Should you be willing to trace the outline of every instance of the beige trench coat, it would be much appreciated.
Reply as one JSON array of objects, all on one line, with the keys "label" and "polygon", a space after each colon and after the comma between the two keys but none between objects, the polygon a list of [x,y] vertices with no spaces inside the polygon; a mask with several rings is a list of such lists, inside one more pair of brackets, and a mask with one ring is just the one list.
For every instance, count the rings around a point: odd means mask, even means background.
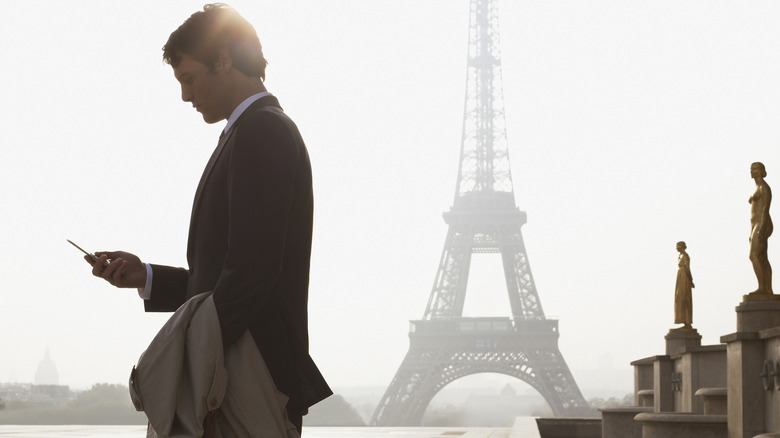
[{"label": "beige trench coat", "polygon": [[298,438],[297,429],[287,418],[285,410],[287,397],[277,390],[252,337],[248,330],[224,355],[218,317],[211,293],[203,293],[192,298],[179,308],[157,334],[132,371],[129,386],[131,398],[136,409],[145,412],[149,420],[148,437],[171,438],[202,438],[204,420],[209,412],[218,409],[216,435],[225,438],[261,437],[266,438]]}]

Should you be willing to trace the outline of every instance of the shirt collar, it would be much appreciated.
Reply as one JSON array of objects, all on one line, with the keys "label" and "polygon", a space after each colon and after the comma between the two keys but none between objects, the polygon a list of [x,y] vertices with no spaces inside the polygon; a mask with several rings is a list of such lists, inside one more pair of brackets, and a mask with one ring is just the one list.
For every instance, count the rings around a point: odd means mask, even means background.
[{"label": "shirt collar", "polygon": [[271,92],[265,91],[253,95],[249,97],[236,107],[229,117],[226,125],[223,130],[225,134],[228,130],[246,109],[253,103],[263,97],[270,96]]}]

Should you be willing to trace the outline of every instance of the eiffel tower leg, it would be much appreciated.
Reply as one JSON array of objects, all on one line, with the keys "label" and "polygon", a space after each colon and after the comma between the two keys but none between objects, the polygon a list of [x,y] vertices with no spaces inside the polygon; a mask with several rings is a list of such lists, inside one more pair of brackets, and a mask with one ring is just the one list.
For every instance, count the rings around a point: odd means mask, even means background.
[{"label": "eiffel tower leg", "polygon": [[588,416],[592,415],[591,409],[578,388],[575,381],[558,347],[537,349],[529,360],[537,371],[537,379],[541,388],[540,392],[548,402],[555,416]]},{"label": "eiffel tower leg", "polygon": [[428,377],[430,365],[423,356],[430,356],[420,349],[410,349],[392,381],[372,416],[369,424],[373,426],[412,426],[421,424],[424,411],[427,405],[420,406],[419,399],[420,386]]},{"label": "eiffel tower leg", "polygon": [[450,226],[448,232],[439,266],[426,310],[424,315],[424,319],[461,316],[463,310],[472,254],[471,235],[464,226]]},{"label": "eiffel tower leg", "polygon": [[513,316],[529,319],[544,319],[544,314],[535,285],[531,271],[519,224],[515,226],[503,226],[501,232],[503,245],[500,250],[502,257],[506,284]]},{"label": "eiffel tower leg", "polygon": [[392,426],[401,427],[421,426],[426,409],[435,395],[448,384],[457,379],[476,372],[484,372],[482,368],[475,371],[473,363],[461,348],[446,347],[435,351],[430,348],[412,348],[407,355],[370,420],[370,426]]}]

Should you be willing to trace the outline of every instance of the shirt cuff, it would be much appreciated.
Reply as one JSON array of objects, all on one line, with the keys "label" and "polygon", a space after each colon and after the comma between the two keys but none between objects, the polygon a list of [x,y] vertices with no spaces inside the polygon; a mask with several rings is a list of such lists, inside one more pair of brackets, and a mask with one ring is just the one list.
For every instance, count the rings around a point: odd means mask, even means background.
[{"label": "shirt cuff", "polygon": [[151,265],[145,262],[146,272],[147,272],[145,285],[144,288],[138,288],[138,293],[140,298],[147,300],[151,299],[152,278],[153,272]]}]

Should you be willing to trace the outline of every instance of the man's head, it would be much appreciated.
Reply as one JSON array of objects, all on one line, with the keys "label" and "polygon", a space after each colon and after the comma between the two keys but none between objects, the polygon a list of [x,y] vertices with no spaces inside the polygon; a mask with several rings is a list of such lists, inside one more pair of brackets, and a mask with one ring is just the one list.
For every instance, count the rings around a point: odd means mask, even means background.
[{"label": "man's head", "polygon": [[191,103],[200,112],[207,123],[214,123],[227,118],[236,106],[247,97],[256,92],[265,90],[262,83],[265,77],[265,69],[267,62],[263,56],[262,48],[254,28],[232,8],[223,4],[207,4],[202,11],[196,12],[171,34],[163,49],[163,60],[173,67],[174,73],[182,88],[182,100]]},{"label": "man's head", "polygon": [[172,33],[163,48],[163,60],[174,67],[180,63],[181,56],[185,54],[213,69],[219,60],[220,52],[224,50],[230,55],[233,61],[233,66],[248,76],[264,79],[267,62],[263,55],[261,44],[255,30],[252,25],[232,8],[224,3],[206,4],[203,11],[199,11],[191,15],[183,24]]}]

